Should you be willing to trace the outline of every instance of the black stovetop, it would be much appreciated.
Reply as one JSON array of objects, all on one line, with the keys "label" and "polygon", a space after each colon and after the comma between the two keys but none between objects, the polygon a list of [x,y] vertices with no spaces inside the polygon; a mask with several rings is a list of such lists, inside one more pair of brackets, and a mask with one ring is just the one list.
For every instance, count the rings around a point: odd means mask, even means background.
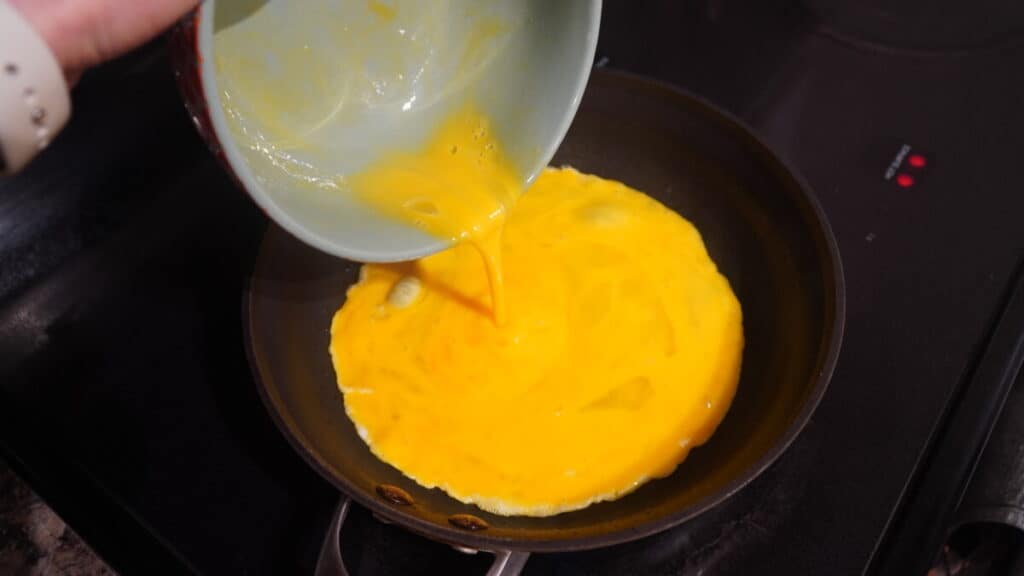
[{"label": "black stovetop", "polygon": [[[882,3],[786,2],[607,0],[598,62],[668,80],[702,95],[745,119],[810,182],[829,217],[841,250],[847,285],[847,325],[838,367],[826,396],[806,430],[774,467],[720,509],[669,532],[606,550],[531,557],[525,573],[807,574],[918,571],[936,551],[927,535],[952,509],[923,514],[919,494],[961,481],[948,465],[966,447],[943,436],[954,418],[983,428],[993,414],[956,409],[990,383],[978,368],[1011,293],[1024,247],[1024,177],[1019,168],[1024,142],[1024,14],[1020,2],[904,2],[895,10]],[[258,400],[242,345],[241,292],[266,220],[231,183],[202,145],[180,103],[161,46],[155,45],[87,76],[76,90],[74,121],[29,171],[0,184],[0,436],[5,455],[47,501],[114,566],[126,572],[309,573],[338,495],[288,448]],[[357,508],[343,531],[344,556],[354,574],[481,573],[489,562],[485,554],[466,556],[384,525]],[[908,188],[886,173],[897,155],[923,154],[927,165]]]}]

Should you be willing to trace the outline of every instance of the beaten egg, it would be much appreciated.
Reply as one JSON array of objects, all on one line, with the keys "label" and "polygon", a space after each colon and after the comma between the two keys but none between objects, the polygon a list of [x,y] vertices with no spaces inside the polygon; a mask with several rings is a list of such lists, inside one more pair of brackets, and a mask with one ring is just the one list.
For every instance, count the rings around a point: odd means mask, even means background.
[{"label": "beaten egg", "polygon": [[453,248],[414,262],[365,265],[331,324],[330,352],[347,413],[374,454],[423,486],[440,488],[456,499],[502,515],[548,516],[624,495],[650,479],[669,475],[694,447],[706,442],[723,418],[735,394],[744,344],[740,303],[710,257],[695,226],[655,200],[623,184],[567,169],[545,169],[521,198],[485,122],[471,111],[455,116],[421,152],[389,157],[354,179],[356,191],[379,210],[456,242]]}]

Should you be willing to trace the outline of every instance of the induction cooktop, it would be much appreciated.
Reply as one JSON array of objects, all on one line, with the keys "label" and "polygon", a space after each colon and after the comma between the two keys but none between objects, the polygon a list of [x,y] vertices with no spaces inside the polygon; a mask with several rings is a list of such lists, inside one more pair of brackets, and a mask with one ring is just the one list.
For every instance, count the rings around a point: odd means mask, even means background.
[{"label": "induction cooktop", "polygon": [[[839,363],[825,398],[804,432],[776,464],[723,506],[689,523],[643,540],[600,550],[531,556],[524,574],[751,574],[924,573],[938,552],[979,452],[1020,367],[1024,301],[1015,284],[1024,247],[1024,176],[1019,169],[1024,129],[1024,5],[1018,2],[895,2],[607,0],[596,65],[650,75],[692,91],[742,118],[809,182],[828,215],[841,251],[847,286],[847,323]],[[87,75],[75,92],[75,114],[69,128],[29,170],[0,184],[0,438],[4,456],[111,565],[126,573],[311,573],[338,494],[289,449],[260,404],[243,349],[240,298],[267,220],[227,177],[195,133],[175,91],[174,76],[161,41]],[[355,508],[342,532],[343,556],[353,574],[483,573],[491,559],[421,539]]]}]

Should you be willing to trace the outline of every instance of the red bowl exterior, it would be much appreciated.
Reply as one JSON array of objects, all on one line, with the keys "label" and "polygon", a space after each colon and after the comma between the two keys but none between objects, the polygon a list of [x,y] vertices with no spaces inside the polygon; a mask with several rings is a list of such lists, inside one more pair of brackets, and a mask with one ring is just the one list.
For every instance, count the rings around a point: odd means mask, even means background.
[{"label": "red bowl exterior", "polygon": [[203,81],[201,73],[203,58],[198,46],[200,19],[200,11],[196,8],[175,25],[168,33],[169,53],[177,86],[194,125],[207,145],[240,188],[244,187],[234,171],[224,152],[209,113],[209,104],[205,96]]}]

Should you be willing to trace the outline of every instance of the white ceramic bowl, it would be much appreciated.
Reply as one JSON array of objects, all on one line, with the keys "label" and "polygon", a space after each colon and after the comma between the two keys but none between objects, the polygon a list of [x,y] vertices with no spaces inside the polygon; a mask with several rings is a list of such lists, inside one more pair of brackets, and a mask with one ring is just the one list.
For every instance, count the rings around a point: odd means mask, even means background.
[{"label": "white ceramic bowl", "polygon": [[194,25],[196,61],[200,83],[196,95],[204,100],[213,141],[243,187],[271,218],[303,241],[326,252],[357,261],[393,261],[413,259],[444,249],[447,244],[418,230],[383,217],[351,197],[344,179],[386,151],[413,148],[423,142],[446,114],[470,101],[489,117],[510,161],[519,169],[524,184],[532,181],[554,154],[571,123],[590,74],[599,28],[601,0],[208,0],[200,6]]}]

